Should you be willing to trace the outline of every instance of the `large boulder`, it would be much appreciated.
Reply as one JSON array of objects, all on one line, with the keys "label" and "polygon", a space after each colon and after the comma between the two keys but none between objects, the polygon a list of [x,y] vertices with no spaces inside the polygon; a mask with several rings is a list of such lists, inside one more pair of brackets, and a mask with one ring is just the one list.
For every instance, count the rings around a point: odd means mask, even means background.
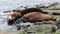
[{"label": "large boulder", "polygon": [[55,10],[60,10],[60,3],[56,2],[53,3],[48,6],[48,9]]}]

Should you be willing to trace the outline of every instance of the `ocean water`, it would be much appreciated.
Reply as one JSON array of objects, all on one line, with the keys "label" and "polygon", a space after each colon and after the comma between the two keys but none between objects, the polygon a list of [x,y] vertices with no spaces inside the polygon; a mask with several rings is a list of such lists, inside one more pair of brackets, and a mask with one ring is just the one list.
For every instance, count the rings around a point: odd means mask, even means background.
[{"label": "ocean water", "polygon": [[11,28],[7,25],[7,16],[8,18],[7,13],[1,13],[5,11],[14,9],[19,7],[20,6],[27,6],[25,5],[33,6],[37,4],[41,4],[48,5],[54,2],[60,2],[60,0],[0,0],[0,30],[3,30]]},{"label": "ocean water", "polygon": [[0,11],[9,10],[14,9],[22,5],[24,6],[28,5],[31,6],[32,4],[32,6],[37,4],[41,4],[48,5],[54,2],[60,2],[60,0],[0,0]]}]

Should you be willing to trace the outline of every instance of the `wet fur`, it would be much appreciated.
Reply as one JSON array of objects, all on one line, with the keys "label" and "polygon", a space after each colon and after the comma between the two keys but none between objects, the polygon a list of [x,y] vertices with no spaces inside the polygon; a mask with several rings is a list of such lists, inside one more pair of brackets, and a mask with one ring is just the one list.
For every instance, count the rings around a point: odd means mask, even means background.
[{"label": "wet fur", "polygon": [[39,12],[48,14],[48,12],[43,12],[41,9],[37,8],[30,8],[26,9],[21,12],[22,16],[28,13],[33,12]]},{"label": "wet fur", "polygon": [[17,12],[11,11],[13,12],[9,12],[8,17],[8,25],[11,25],[15,23],[12,23],[21,17],[21,14],[20,13],[16,11]]}]

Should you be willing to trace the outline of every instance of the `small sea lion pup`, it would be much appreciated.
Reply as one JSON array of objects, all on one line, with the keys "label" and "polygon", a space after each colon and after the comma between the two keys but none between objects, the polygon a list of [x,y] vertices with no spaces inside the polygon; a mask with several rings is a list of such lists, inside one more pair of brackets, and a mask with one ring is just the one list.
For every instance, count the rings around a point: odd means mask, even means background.
[{"label": "small sea lion pup", "polygon": [[11,25],[15,23],[12,23],[21,17],[21,14],[19,10],[11,10],[8,14],[8,25]]},{"label": "small sea lion pup", "polygon": [[55,21],[56,19],[56,17],[52,15],[46,14],[44,14],[40,12],[31,12],[26,14],[21,18],[24,20],[35,22],[36,21],[46,20],[49,21],[47,20]]}]

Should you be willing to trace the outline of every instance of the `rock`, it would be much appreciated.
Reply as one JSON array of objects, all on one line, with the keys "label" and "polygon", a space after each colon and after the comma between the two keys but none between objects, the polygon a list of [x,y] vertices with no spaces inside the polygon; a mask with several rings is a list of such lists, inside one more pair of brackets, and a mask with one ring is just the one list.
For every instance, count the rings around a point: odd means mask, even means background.
[{"label": "rock", "polygon": [[52,29],[51,32],[56,32],[57,30],[57,26],[56,25],[52,25]]},{"label": "rock", "polygon": [[43,22],[36,22],[33,24],[38,25],[43,24]]}]

